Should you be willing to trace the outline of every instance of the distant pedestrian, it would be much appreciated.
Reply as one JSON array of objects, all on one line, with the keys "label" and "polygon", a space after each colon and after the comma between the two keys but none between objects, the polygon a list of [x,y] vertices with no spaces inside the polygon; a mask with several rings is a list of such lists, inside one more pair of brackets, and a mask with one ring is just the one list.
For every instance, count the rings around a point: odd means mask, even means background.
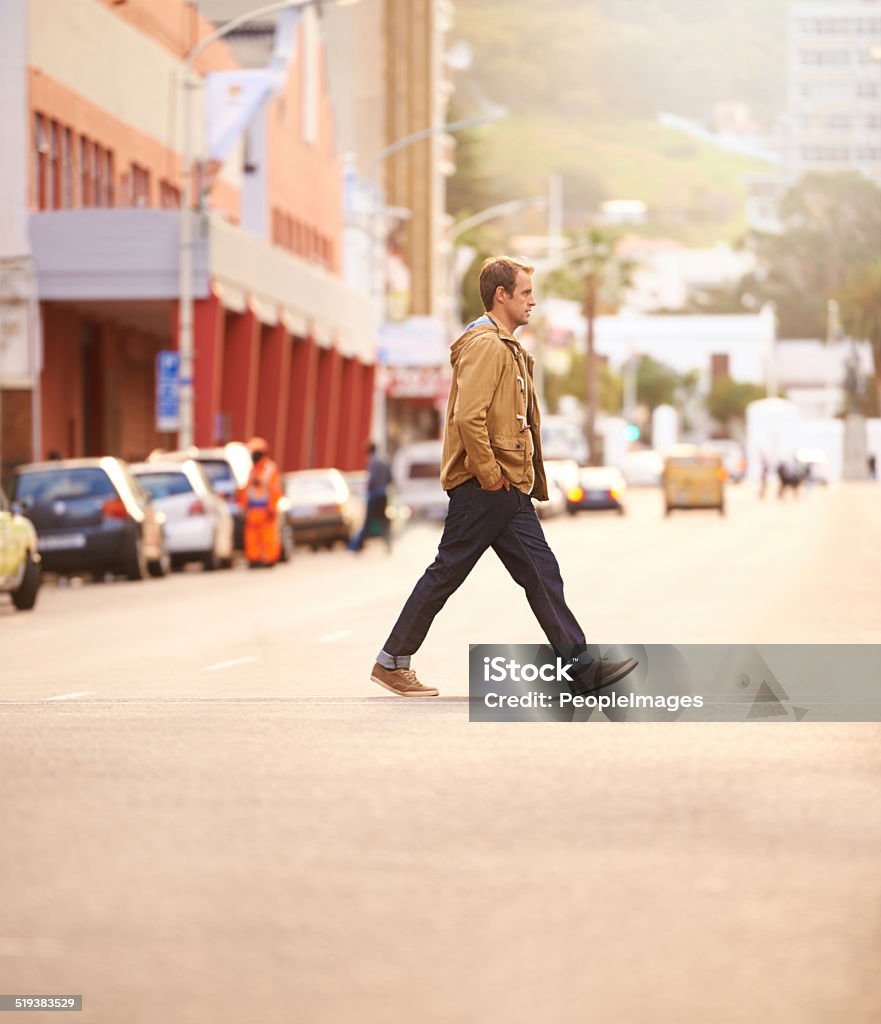
[{"label": "distant pedestrian", "polygon": [[[547,500],[548,491],[540,444],[540,414],[533,379],[534,360],[515,339],[514,330],[528,323],[535,304],[531,266],[502,256],[484,261],[478,285],[486,314],[471,323],[451,348],[452,380],[446,415],[441,481],[450,501],[437,555],[409,596],[371,671],[371,680],[401,697],[434,697],[439,690],[422,684],[410,666],[411,656],[422,644],[436,615],[490,547],[524,593],[543,631],[559,655],[572,663],[573,689],[581,695],[612,685],[638,666],[633,658],[614,663],[590,656],[583,631],[566,603],[559,565],[546,540],[532,500]],[[462,642],[474,642],[473,630]],[[493,595],[497,606],[507,599]]]},{"label": "distant pedestrian", "polygon": [[778,498],[782,499],[789,488],[797,498],[798,490],[802,477],[798,467],[794,460],[791,459],[782,461],[778,465],[777,470],[779,481]]},{"label": "distant pedestrian", "polygon": [[361,530],[349,544],[351,551],[360,552],[366,540],[372,536],[382,536],[387,549],[391,553],[391,529],[387,513],[388,503],[388,489],[393,477],[389,465],[378,453],[375,443],[371,442],[367,445],[368,459],[368,475],[366,495],[366,508],[365,521]]},{"label": "distant pedestrian", "polygon": [[870,479],[875,480],[877,479],[877,462],[875,453],[871,453],[868,457],[868,468]]},{"label": "distant pedestrian", "polygon": [[282,494],[280,475],[277,465],[268,456],[268,441],[260,437],[254,437],[247,443],[253,463],[247,484],[237,492],[238,502],[245,512],[244,537],[245,556],[251,568],[272,567],[281,557],[281,546],[278,504]]}]

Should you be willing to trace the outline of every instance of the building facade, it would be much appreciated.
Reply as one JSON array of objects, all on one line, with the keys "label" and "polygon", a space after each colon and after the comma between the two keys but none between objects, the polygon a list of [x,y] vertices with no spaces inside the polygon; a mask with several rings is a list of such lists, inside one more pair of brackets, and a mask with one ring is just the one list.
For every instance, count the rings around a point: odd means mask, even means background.
[{"label": "building facade", "polygon": [[787,133],[786,170],[791,179],[812,171],[833,171],[856,170],[881,185],[881,0],[825,0],[821,2],[793,2],[789,9]]},{"label": "building facade", "polygon": [[[449,293],[449,235],[446,211],[446,179],[454,170],[455,141],[443,131],[452,87],[445,49],[453,14],[451,0],[361,0],[353,9],[327,9],[324,15],[330,76],[341,149],[347,153],[347,272],[352,283],[364,285],[377,299],[381,312],[375,428],[378,439],[392,450],[410,442],[440,435],[442,397],[448,388],[449,364],[446,341],[440,363],[435,360],[437,338],[448,333]],[[394,355],[382,339],[394,334]]]},{"label": "building facade", "polygon": [[[138,459],[155,447],[175,445],[177,436],[156,430],[156,357],[177,344],[181,196],[184,170],[181,153],[184,57],[215,28],[191,2],[166,0],[4,0],[0,13],[5,148],[0,185],[0,321],[4,356],[0,366],[3,468],[36,457],[111,454]],[[239,96],[238,74],[243,64],[221,39],[196,60],[197,88],[192,91],[198,205],[195,216],[195,442],[203,446],[263,433],[284,469],[323,465],[360,467],[371,419],[376,333],[369,300],[342,280],[343,176],[323,67],[324,54],[314,15],[302,16],[281,48],[289,59],[224,159],[213,160],[204,97],[209,76],[226,74],[229,107],[212,116],[229,120]]]}]

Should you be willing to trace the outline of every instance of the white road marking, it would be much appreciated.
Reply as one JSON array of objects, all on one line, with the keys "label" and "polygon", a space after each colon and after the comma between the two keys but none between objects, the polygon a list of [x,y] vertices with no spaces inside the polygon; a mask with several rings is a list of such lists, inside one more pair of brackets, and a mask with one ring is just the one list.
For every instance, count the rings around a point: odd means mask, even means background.
[{"label": "white road marking", "polygon": [[329,634],[320,638],[317,642],[320,644],[330,644],[352,635],[353,631],[354,630],[348,629]]},{"label": "white road marking", "polygon": [[255,662],[260,660],[258,656],[245,656],[201,667],[203,671],[217,671],[236,666]]},{"label": "white road marking", "polygon": [[83,691],[81,692],[76,692],[64,694],[46,698],[47,701],[55,701],[70,700],[95,695],[98,691]]}]

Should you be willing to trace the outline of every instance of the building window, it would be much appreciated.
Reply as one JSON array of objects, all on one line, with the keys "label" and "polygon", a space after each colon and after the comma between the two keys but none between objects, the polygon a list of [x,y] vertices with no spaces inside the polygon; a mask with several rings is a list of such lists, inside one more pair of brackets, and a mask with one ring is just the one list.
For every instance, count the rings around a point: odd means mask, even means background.
[{"label": "building window", "polygon": [[112,151],[106,150],[104,155],[106,167],[106,175],[105,179],[106,187],[106,205],[111,208],[115,206],[115,161]]},{"label": "building window", "polygon": [[179,209],[181,202],[181,190],[165,180],[161,180],[159,188],[159,200],[161,209]]},{"label": "building window", "polygon": [[73,159],[73,134],[70,128],[64,127],[61,134],[61,206],[65,208],[72,208],[74,204]]},{"label": "building window", "polygon": [[849,51],[811,50],[803,50],[800,54],[800,60],[802,64],[813,66],[845,66],[850,64],[851,60],[851,55]]},{"label": "building window", "polygon": [[711,356],[711,378],[714,382],[719,379],[729,376],[729,353],[713,353]]},{"label": "building window", "polygon": [[36,208],[42,210],[48,208],[47,181],[48,155],[44,135],[45,131],[44,124],[44,118],[39,114],[35,114],[34,121],[34,173]]},{"label": "building window", "polygon": [[95,145],[85,137],[80,137],[80,181],[81,203],[83,207],[90,207],[95,205],[94,186],[94,179]]},{"label": "building window", "polygon": [[58,209],[61,205],[61,183],[62,185],[60,142],[60,127],[54,120],[48,122],[49,148],[49,181],[50,189],[49,204],[52,209]]},{"label": "building window", "polygon": [[133,162],[131,166],[130,184],[131,200],[131,205],[137,207],[150,207],[150,172],[142,166]]}]

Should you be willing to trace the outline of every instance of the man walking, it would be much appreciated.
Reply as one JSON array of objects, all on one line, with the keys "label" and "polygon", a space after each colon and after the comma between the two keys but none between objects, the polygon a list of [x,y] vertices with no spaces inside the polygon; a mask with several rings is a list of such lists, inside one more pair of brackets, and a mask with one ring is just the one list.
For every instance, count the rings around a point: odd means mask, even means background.
[{"label": "man walking", "polygon": [[463,582],[486,550],[491,546],[517,584],[524,588],[530,605],[550,644],[566,659],[575,663],[576,692],[586,693],[612,685],[637,667],[634,659],[614,663],[590,657],[582,629],[565,602],[559,565],[546,541],[531,499],[547,500],[547,486],[540,446],[540,414],[533,388],[533,358],[524,351],[512,332],[528,323],[534,300],[531,265],[500,256],[486,260],[480,274],[480,295],[487,314],[472,323],[451,349],[453,375],[446,416],[441,482],[449,497],[449,507],[437,555],[413,590],[373,666],[370,680],[403,697],[438,696],[438,689],[423,685],[410,667],[410,659],[422,643],[438,611]]},{"label": "man walking", "polygon": [[390,466],[377,452],[376,443],[370,442],[367,447],[368,459],[368,471],[365,520],[361,530],[352,540],[349,545],[350,550],[360,553],[366,540],[373,535],[383,536],[388,552],[391,552],[391,529],[387,513],[388,499],[388,488],[392,481]]}]

